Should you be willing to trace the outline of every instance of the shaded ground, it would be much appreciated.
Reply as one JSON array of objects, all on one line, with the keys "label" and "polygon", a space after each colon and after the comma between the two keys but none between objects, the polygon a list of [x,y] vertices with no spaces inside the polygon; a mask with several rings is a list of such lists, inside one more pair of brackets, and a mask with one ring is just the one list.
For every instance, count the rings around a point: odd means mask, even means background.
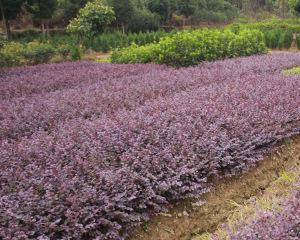
[{"label": "shaded ground", "polygon": [[153,217],[153,219],[137,229],[129,239],[134,240],[146,240],[150,239],[163,240],[189,240],[204,239],[205,234],[217,231],[219,225],[225,222],[234,212],[238,210],[240,206],[246,204],[249,199],[254,196],[257,197],[262,196],[267,188],[275,181],[281,177],[281,173],[294,166],[298,166],[300,161],[300,136],[292,140],[285,141],[279,149],[269,156],[256,167],[247,173],[239,177],[235,177],[221,180],[213,181],[215,188],[213,192],[206,194],[199,199],[188,200],[179,204],[166,213]]}]

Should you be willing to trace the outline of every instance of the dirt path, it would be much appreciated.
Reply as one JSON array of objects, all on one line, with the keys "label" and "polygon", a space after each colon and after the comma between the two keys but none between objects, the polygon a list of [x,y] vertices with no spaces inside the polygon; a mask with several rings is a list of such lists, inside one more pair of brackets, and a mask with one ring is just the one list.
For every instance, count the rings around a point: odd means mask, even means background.
[{"label": "dirt path", "polygon": [[179,204],[166,213],[153,217],[149,222],[145,223],[134,232],[128,239],[133,240],[190,240],[196,235],[207,232],[212,233],[217,229],[218,225],[226,221],[229,215],[241,204],[245,204],[250,197],[262,195],[267,187],[278,178],[281,172],[300,163],[300,136],[292,140],[286,141],[281,146],[278,151],[265,158],[265,160],[260,162],[258,166],[240,177],[236,177],[232,178],[214,181],[215,190],[202,196],[199,200],[187,200]]}]

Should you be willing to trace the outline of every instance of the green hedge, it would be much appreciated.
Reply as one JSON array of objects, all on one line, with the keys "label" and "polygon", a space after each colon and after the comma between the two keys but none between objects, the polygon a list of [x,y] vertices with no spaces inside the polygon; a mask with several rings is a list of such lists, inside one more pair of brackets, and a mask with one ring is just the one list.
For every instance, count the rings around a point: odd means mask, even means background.
[{"label": "green hedge", "polygon": [[264,32],[276,29],[286,30],[290,30],[294,33],[300,33],[300,25],[297,19],[273,19],[271,20],[258,22],[248,23],[236,23],[232,24],[227,27],[228,28],[236,32],[242,29],[256,29],[261,31]]},{"label": "green hedge", "polygon": [[184,31],[162,39],[159,43],[139,47],[135,45],[114,52],[111,59],[115,63],[147,63],[151,62],[161,64],[165,64],[177,67],[195,65],[202,61],[209,61],[219,59],[257,54],[266,52],[266,47],[264,41],[263,34],[257,30],[243,30],[236,34],[229,30],[207,29],[198,29],[200,30],[188,31]]},{"label": "green hedge", "polygon": [[[155,55],[158,51],[158,44],[150,44],[143,46],[139,46],[135,44],[133,44],[127,48],[124,49],[119,51],[114,51],[111,57],[111,61],[114,63],[146,63],[153,62],[155,59]],[[120,54],[120,52],[124,53],[125,54]],[[125,53],[126,50],[126,55]]]},{"label": "green hedge", "polygon": [[244,29],[255,30],[259,30],[264,33],[265,43],[268,48],[275,49],[289,49],[292,45],[294,40],[292,35],[296,34],[296,35],[300,33],[300,25],[298,21],[294,19],[275,19],[267,21],[251,23],[237,24],[239,23],[231,24],[225,28],[237,33]]},{"label": "green hedge", "polygon": [[42,43],[35,41],[28,43],[8,42],[4,42],[0,46],[0,67],[11,67],[28,64],[31,65],[44,63],[48,63],[55,56],[60,56],[64,60],[70,59],[72,60],[76,60],[80,59],[80,49],[77,47],[69,45],[62,45],[55,48],[55,47],[48,43]]},{"label": "green hedge", "polygon": [[63,32],[64,31],[54,31],[45,36],[38,32],[33,30],[29,30],[22,32],[13,34],[13,41],[15,41],[26,44],[30,42],[34,42],[37,41],[43,43],[48,43],[55,47],[62,45],[75,45],[79,43],[86,49],[91,49],[95,51],[99,51],[106,52],[116,48],[120,48],[127,47],[134,43],[140,46],[148,44],[157,42],[163,37],[168,35],[172,35],[175,31],[170,32],[168,33],[162,30],[156,31],[151,31],[135,33],[130,33],[124,34],[120,32],[104,33],[97,36],[92,40],[84,36],[79,37],[75,35]]}]

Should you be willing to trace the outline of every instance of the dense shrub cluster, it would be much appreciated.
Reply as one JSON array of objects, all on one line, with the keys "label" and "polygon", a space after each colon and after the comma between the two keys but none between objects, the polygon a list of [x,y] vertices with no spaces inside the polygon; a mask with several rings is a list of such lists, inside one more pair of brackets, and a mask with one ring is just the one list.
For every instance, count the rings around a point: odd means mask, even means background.
[{"label": "dense shrub cluster", "polygon": [[3,71],[0,76],[1,88],[10,82],[1,100],[0,181],[0,236],[4,239],[122,239],[131,227],[146,219],[149,213],[160,210],[172,201],[209,191],[208,177],[223,174],[237,174],[254,165],[271,146],[284,138],[300,133],[300,95],[300,76],[283,76],[280,70],[300,64],[299,54],[276,54],[204,63],[194,68],[175,69],[150,65],[106,65],[82,62],[24,68]]},{"label": "dense shrub cluster", "polygon": [[131,63],[152,62],[161,64],[165,64],[173,66],[186,66],[195,65],[202,61],[207,61],[227,58],[239,56],[246,56],[254,54],[264,53],[266,50],[262,33],[256,30],[243,30],[236,34],[230,31],[213,29],[198,29],[200,30],[189,31],[185,31],[163,38],[156,44],[147,45],[142,47],[132,46],[128,48],[122,49],[114,52],[111,59],[115,63]]}]

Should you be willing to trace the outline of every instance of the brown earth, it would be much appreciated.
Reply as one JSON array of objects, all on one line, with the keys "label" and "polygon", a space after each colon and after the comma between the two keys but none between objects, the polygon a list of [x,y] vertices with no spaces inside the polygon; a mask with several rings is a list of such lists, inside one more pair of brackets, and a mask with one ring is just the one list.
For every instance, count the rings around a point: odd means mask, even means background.
[{"label": "brown earth", "polygon": [[241,204],[245,204],[249,198],[255,196],[259,197],[269,185],[279,177],[280,172],[293,166],[300,164],[300,136],[293,139],[284,141],[277,150],[268,156],[262,161],[257,164],[259,165],[241,176],[212,181],[215,188],[212,192],[205,194],[198,199],[190,199],[182,202],[175,206],[167,212],[153,217],[150,221],[137,228],[129,238],[131,240],[189,240],[195,235],[214,232],[221,223],[225,222],[231,213]]}]

